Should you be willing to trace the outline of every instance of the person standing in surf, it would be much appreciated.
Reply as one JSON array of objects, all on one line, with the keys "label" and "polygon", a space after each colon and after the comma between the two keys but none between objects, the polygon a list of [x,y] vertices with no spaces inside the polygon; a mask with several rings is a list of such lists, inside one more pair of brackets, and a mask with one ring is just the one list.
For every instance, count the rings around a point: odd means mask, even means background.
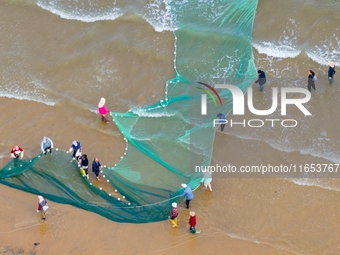
[{"label": "person standing in surf", "polygon": [[335,72],[335,67],[334,62],[330,61],[327,63],[329,64],[328,75],[329,83],[333,83],[334,76]]},{"label": "person standing in surf", "polygon": [[204,175],[202,179],[201,178],[201,183],[203,183],[205,189],[209,189],[211,193],[212,191],[211,183],[212,179],[212,175],[210,171],[211,170],[207,170],[203,172],[203,176]]},{"label": "person standing in surf", "polygon": [[227,122],[226,123],[226,119],[225,114],[221,113],[219,113],[218,112],[217,117],[219,120],[219,122],[217,126],[216,125],[216,129],[217,131],[220,126],[220,130],[223,134],[224,128]]},{"label": "person standing in surf", "polygon": [[100,113],[102,117],[102,121],[106,122],[107,123],[108,123],[108,119],[106,118],[106,114],[111,112],[106,108],[105,103],[106,102],[105,98],[102,97],[100,100],[100,101],[98,105],[98,109],[99,115]]},{"label": "person standing in surf", "polygon": [[314,72],[311,70],[309,70],[308,73],[308,89],[311,93],[311,89],[312,87],[315,91],[316,90],[315,85],[316,76]]},{"label": "person standing in surf", "polygon": [[259,83],[260,89],[260,91],[263,91],[264,87],[264,85],[266,82],[266,76],[264,71],[260,70],[257,71],[258,75],[258,79],[254,82],[257,83]]}]

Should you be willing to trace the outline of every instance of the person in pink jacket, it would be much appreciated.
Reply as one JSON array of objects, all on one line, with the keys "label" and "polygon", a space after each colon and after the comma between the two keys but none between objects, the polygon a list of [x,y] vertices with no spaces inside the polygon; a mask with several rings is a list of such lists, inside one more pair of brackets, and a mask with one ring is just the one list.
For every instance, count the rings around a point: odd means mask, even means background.
[{"label": "person in pink jacket", "polygon": [[100,115],[101,113],[102,117],[102,121],[106,122],[107,124],[108,122],[108,121],[106,117],[106,114],[110,112],[106,107],[105,104],[106,101],[105,98],[102,97],[100,100],[99,104],[98,105],[98,111]]}]

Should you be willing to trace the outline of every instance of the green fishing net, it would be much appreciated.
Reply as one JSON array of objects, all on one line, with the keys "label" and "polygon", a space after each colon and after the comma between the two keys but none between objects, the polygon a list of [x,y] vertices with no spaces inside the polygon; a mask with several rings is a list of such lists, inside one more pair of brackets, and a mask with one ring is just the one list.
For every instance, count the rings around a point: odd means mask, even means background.
[{"label": "green fishing net", "polygon": [[158,221],[167,219],[173,201],[180,202],[182,198],[177,196],[183,192],[182,183],[187,183],[193,190],[198,186],[203,174],[195,171],[195,166],[206,166],[210,164],[215,129],[212,124],[218,112],[228,113],[232,108],[232,98],[229,90],[218,90],[219,94],[223,100],[223,105],[215,104],[208,96],[207,107],[207,115],[201,115],[201,103],[202,85],[196,82],[203,82],[212,86],[216,84],[233,84],[245,91],[256,76],[252,53],[251,38],[253,21],[258,1],[250,0],[217,0],[215,1],[168,1],[175,38],[174,53],[174,62],[175,78],[166,81],[166,93],[164,99],[152,105],[131,110],[126,113],[111,112],[111,115],[126,142],[126,149],[119,162],[113,166],[103,168],[103,187],[95,187],[80,171],[75,160],[70,164],[70,155],[61,150],[54,150],[52,155],[39,155],[29,160],[10,161],[0,172],[0,182],[8,186],[43,196],[52,201],[68,204],[97,213],[114,221],[138,223]]}]

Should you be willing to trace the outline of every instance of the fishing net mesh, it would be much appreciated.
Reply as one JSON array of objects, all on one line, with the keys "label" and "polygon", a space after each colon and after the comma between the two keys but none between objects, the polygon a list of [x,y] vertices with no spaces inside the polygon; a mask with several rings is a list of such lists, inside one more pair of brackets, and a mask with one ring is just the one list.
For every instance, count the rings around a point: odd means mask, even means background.
[{"label": "fishing net mesh", "polygon": [[216,104],[212,98],[207,98],[207,115],[201,115],[201,103],[202,85],[197,81],[209,84],[233,84],[245,91],[256,76],[252,53],[251,39],[252,27],[257,1],[221,0],[212,2],[180,1],[168,1],[175,38],[174,53],[174,78],[166,81],[166,93],[164,99],[152,105],[133,109],[125,113],[112,112],[111,115],[126,142],[126,149],[119,162],[113,166],[103,168],[103,187],[94,186],[81,172],[75,160],[70,163],[70,155],[61,150],[54,150],[52,155],[38,155],[32,159],[26,160],[10,161],[0,172],[0,183],[32,193],[42,195],[53,201],[68,204],[97,213],[114,221],[140,223],[158,221],[167,219],[173,202],[181,202],[179,195],[184,191],[180,183],[187,183],[193,190],[198,186],[203,174],[195,170],[197,166],[206,166],[210,164],[215,129],[212,124],[218,112],[228,113],[232,108],[232,98],[229,90],[218,90],[219,94],[223,100],[223,105]]}]

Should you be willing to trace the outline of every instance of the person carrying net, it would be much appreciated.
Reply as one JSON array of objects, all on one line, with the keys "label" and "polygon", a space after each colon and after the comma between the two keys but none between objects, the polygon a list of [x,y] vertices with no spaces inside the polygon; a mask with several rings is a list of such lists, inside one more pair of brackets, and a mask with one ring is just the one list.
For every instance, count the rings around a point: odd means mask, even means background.
[{"label": "person carrying net", "polygon": [[41,141],[41,149],[45,156],[48,153],[46,152],[50,152],[50,154],[52,154],[53,142],[49,137],[43,137]]},{"label": "person carrying net", "polygon": [[18,161],[19,158],[23,158],[24,154],[24,150],[19,146],[18,147],[17,145],[13,147],[10,154],[14,161],[14,165],[16,168]]}]

